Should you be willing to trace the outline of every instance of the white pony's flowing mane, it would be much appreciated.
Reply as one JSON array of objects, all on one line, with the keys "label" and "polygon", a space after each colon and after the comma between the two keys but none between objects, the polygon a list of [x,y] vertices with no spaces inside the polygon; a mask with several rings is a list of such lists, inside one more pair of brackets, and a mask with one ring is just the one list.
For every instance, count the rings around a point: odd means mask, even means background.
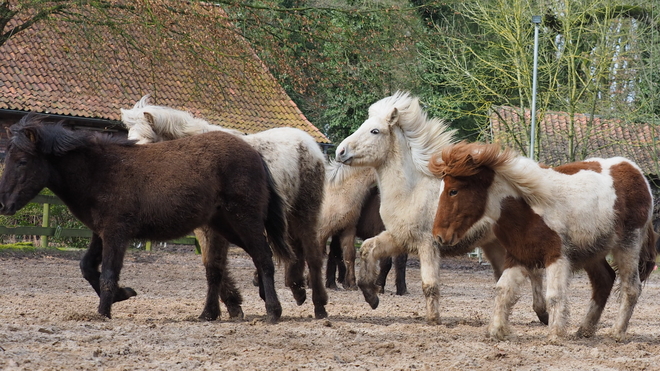
[{"label": "white pony's flowing mane", "polygon": [[444,120],[433,118],[429,119],[426,112],[422,108],[417,97],[411,96],[409,92],[397,91],[394,95],[382,99],[371,105],[369,109],[369,118],[375,117],[386,120],[395,107],[399,112],[398,124],[407,140],[410,148],[414,164],[418,170],[429,176],[433,176],[428,169],[428,164],[433,154],[439,152],[446,146],[455,142],[454,137],[456,130],[450,128]]},{"label": "white pony's flowing mane", "polygon": [[[243,135],[243,133],[237,130],[225,128],[221,126],[211,124],[203,119],[195,117],[186,111],[164,106],[152,105],[150,102],[150,97],[148,93],[136,103],[132,109],[121,109],[122,121],[126,127],[131,130],[131,134],[139,136],[142,139],[151,139],[153,141],[154,132],[169,139],[175,139],[200,134],[211,131],[224,131],[236,135]],[[146,114],[150,115],[153,119],[153,123],[147,118]]]}]

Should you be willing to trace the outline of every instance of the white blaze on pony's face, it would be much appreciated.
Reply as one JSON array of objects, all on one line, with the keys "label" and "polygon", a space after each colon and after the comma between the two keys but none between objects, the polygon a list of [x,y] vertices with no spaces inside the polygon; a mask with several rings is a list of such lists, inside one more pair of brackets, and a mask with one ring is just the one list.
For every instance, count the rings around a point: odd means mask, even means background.
[{"label": "white blaze on pony's face", "polygon": [[336,153],[336,161],[353,166],[364,166],[379,167],[384,161],[388,154],[390,148],[391,134],[391,126],[396,123],[399,113],[397,108],[392,108],[390,112],[383,116],[379,115],[368,119],[351,135],[343,140],[338,147]]}]

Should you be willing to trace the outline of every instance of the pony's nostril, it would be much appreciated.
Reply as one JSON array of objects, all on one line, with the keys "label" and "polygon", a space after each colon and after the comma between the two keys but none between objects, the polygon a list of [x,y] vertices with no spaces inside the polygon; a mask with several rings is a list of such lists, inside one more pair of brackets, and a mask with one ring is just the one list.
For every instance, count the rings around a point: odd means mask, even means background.
[{"label": "pony's nostril", "polygon": [[344,155],[345,151],[345,150],[343,147],[339,152],[340,157],[342,155]]}]

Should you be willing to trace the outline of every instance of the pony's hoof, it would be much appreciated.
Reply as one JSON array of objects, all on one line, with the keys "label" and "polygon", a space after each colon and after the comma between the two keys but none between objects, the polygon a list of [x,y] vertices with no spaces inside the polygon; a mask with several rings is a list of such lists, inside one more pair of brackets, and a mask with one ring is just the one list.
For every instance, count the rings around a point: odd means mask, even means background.
[{"label": "pony's hoof", "polygon": [[507,328],[503,327],[489,327],[487,335],[490,338],[497,341],[502,341],[506,340],[506,338],[510,333],[510,332]]},{"label": "pony's hoof", "polygon": [[407,287],[406,289],[405,287],[401,289],[397,289],[396,294],[396,295],[400,296],[407,295],[408,293]]},{"label": "pony's hoof", "polygon": [[230,308],[228,307],[227,309],[231,320],[243,320],[244,318],[244,314],[240,305],[236,307]]},{"label": "pony's hoof", "polygon": [[595,329],[593,328],[589,329],[589,328],[580,327],[575,334],[576,337],[579,338],[588,338],[592,337],[595,333]]},{"label": "pony's hoof", "polygon": [[298,306],[303,305],[306,300],[306,290],[303,288],[294,288],[296,289],[292,289],[292,292]]},{"label": "pony's hoof", "polygon": [[386,293],[385,292],[384,286],[377,286],[377,292],[380,294]]},{"label": "pony's hoof", "polygon": [[115,293],[113,298],[113,302],[118,302],[126,300],[137,295],[136,291],[129,287],[120,287]]},{"label": "pony's hoof", "polygon": [[365,299],[373,309],[377,308],[379,304],[379,299],[377,293],[378,288],[375,284],[371,284],[358,282],[358,286],[361,290]]},{"label": "pony's hoof", "polygon": [[278,304],[270,307],[267,306],[267,313],[266,322],[272,324],[273,324],[277,323],[279,319],[280,319],[282,314],[282,310],[281,305]]},{"label": "pony's hoof", "polygon": [[546,312],[542,313],[537,313],[537,316],[541,323],[545,324],[543,325],[548,325],[549,323],[549,314]]},{"label": "pony's hoof", "polygon": [[315,318],[318,319],[323,319],[328,317],[328,314],[324,306],[318,306],[320,307],[315,307]]},{"label": "pony's hoof", "polygon": [[327,281],[325,285],[326,288],[331,289],[338,289],[337,283],[335,282],[333,282]]},{"label": "pony's hoof", "polygon": [[379,298],[377,295],[371,294],[368,293],[363,291],[364,296],[366,301],[371,307],[372,309],[376,309],[378,307],[379,303]]},{"label": "pony's hoof", "polygon": [[202,321],[215,321],[219,316],[219,314],[210,313],[205,311],[197,318]]},{"label": "pony's hoof", "polygon": [[350,285],[344,284],[343,287],[345,290],[352,291],[356,291],[358,290],[358,286],[354,284],[355,285]]}]

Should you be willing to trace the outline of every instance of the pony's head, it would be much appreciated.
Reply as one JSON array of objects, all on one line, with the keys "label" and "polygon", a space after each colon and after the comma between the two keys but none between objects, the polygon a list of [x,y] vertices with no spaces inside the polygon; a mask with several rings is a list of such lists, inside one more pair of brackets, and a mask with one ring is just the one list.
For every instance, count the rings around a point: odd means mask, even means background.
[{"label": "pony's head", "polygon": [[433,227],[433,234],[442,244],[454,245],[461,241],[475,224],[483,222],[489,198],[489,189],[495,178],[495,169],[514,158],[514,153],[509,150],[501,151],[499,145],[462,142],[446,148],[441,152],[441,159],[434,155],[429,164],[429,170],[436,176],[442,178],[441,193]]},{"label": "pony's head", "polygon": [[342,141],[338,147],[336,157],[337,161],[353,166],[369,166],[377,168],[381,166],[393,152],[393,148],[395,141],[403,140],[402,148],[409,148],[413,162],[418,170],[430,176],[427,165],[432,153],[436,152],[453,141],[454,130],[449,130],[448,126],[442,121],[437,119],[428,119],[419,102],[419,98],[411,96],[408,92],[398,92],[391,96],[380,100],[370,106],[368,119],[351,135]]},{"label": "pony's head", "polygon": [[5,160],[4,171],[0,180],[0,214],[7,215],[12,215],[23,207],[47,185],[48,177],[50,172],[46,156],[56,156],[66,151],[71,147],[76,145],[77,139],[59,124],[45,124],[43,116],[30,113],[22,118],[19,122],[10,127],[10,138]]},{"label": "pony's head", "polygon": [[132,118],[128,118],[124,119],[124,110],[122,110],[122,120],[129,128],[127,139],[136,141],[137,144],[143,144],[160,142],[164,140],[154,129],[153,122],[154,118],[149,112],[145,112],[143,108],[138,110],[142,113]]}]

